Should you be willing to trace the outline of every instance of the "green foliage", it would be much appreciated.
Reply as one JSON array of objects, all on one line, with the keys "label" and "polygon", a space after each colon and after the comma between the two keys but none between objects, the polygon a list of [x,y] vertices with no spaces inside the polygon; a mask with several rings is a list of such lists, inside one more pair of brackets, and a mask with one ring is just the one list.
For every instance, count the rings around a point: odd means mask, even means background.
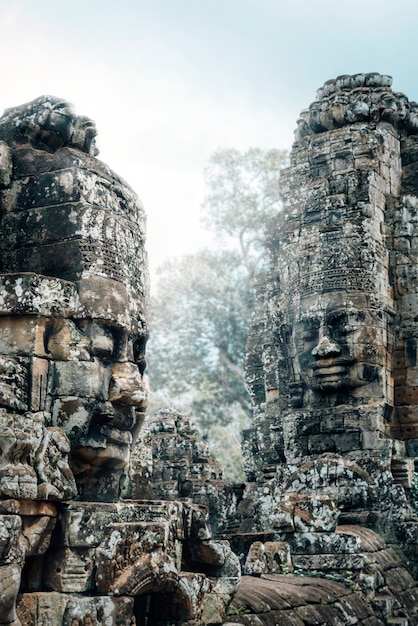
[{"label": "green foliage", "polygon": [[336,571],[334,572],[318,570],[304,570],[300,568],[295,568],[293,575],[302,577],[307,576],[318,578],[321,578],[343,584],[348,588],[352,590],[356,589],[356,585],[354,577],[354,572],[351,570],[346,570],[342,573]]},{"label": "green foliage", "polygon": [[227,251],[220,253],[204,251],[166,263],[160,272],[158,295],[151,302],[152,335],[150,342],[150,367],[154,387],[167,389],[169,397],[185,396],[198,389],[199,395],[193,394],[191,406],[198,410],[202,425],[206,426],[220,419],[226,421],[218,407],[221,397],[227,405],[237,402],[246,413],[250,410],[246,396],[242,371],[242,361],[248,329],[248,319],[251,313],[252,299],[245,286],[245,279],[236,253]]},{"label": "green foliage", "polygon": [[[215,252],[204,251],[169,262],[161,269],[158,293],[151,303],[151,336],[148,353],[151,389],[157,391],[151,409],[175,406],[178,410],[190,414],[211,441],[214,453],[223,465],[231,478],[240,480],[240,445],[238,433],[233,433],[233,425],[241,429],[249,419],[251,407],[244,380],[243,369],[243,359],[252,305],[252,296],[247,287],[244,273],[240,264],[239,255],[233,251]],[[225,446],[226,436],[229,443]]]},{"label": "green foliage", "polygon": [[306,571],[299,567],[295,567],[294,572],[293,570],[293,575],[302,577],[307,575],[306,572],[304,572]]},{"label": "green foliage", "polygon": [[230,606],[228,609],[228,615],[234,615],[238,616],[240,615],[249,614],[250,613],[250,609],[245,605],[241,605],[240,607],[236,607]]},{"label": "green foliage", "polygon": [[252,281],[260,260],[266,255],[263,244],[265,228],[270,218],[277,214],[280,209],[279,188],[279,172],[287,163],[287,152],[274,149],[266,151],[253,147],[244,153],[234,149],[219,150],[213,154],[205,170],[205,178],[208,190],[204,203],[205,212],[204,224],[228,245],[238,246],[248,278]]},{"label": "green foliage", "polygon": [[218,151],[212,156],[205,173],[208,191],[204,205],[205,223],[218,237],[219,247],[201,250],[196,253],[169,260],[159,269],[157,292],[151,300],[150,311],[151,337],[148,350],[148,368],[152,393],[151,411],[172,406],[191,415],[211,443],[214,454],[223,465],[229,480],[242,480],[240,440],[239,432],[248,424],[251,414],[251,407],[244,380],[244,353],[253,306],[253,283],[254,273],[265,255],[261,242],[266,221],[278,210],[278,176],[286,158],[283,152],[252,149],[244,153],[233,150]]}]

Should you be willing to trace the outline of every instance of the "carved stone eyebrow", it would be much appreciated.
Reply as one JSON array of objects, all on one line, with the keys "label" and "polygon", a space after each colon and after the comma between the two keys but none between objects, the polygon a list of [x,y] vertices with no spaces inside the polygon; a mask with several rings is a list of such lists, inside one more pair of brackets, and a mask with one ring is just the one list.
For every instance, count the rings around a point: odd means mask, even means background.
[{"label": "carved stone eyebrow", "polygon": [[348,314],[347,310],[340,310],[338,311],[333,311],[329,313],[326,317],[326,322],[334,324],[341,321],[346,320],[348,316]]},{"label": "carved stone eyebrow", "polygon": [[321,324],[321,318],[320,316],[315,314],[316,315],[303,314],[305,315],[301,316],[300,321],[303,325],[305,327],[309,327],[311,328],[315,327],[319,327]]}]

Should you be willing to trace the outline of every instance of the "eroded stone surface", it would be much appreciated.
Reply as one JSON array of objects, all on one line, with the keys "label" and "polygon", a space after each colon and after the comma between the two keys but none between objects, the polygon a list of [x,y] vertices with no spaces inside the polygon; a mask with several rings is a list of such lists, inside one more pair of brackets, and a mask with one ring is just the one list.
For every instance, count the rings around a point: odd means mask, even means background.
[{"label": "eroded stone surface", "polygon": [[[221,472],[202,441],[191,431],[178,446],[178,455],[188,446],[194,452],[184,460],[182,480],[171,496],[158,486],[159,474],[152,482],[152,430],[143,427],[149,391],[144,374],[146,364],[148,275],[145,247],[145,214],[139,199],[126,183],[96,158],[94,122],[76,115],[73,106],[58,98],[45,96],[25,105],[7,110],[0,120],[0,618],[0,625],[102,624],[108,626],[131,623],[202,623],[204,611],[222,621],[228,603],[240,580],[240,564],[226,540],[214,539],[206,505],[212,505],[222,489]],[[174,502],[150,501],[157,496]]]},{"label": "eroded stone surface", "polygon": [[150,423],[144,421],[148,394],[145,372],[147,278],[144,210],[132,189],[96,158],[94,123],[61,99],[47,96],[7,111],[0,120],[0,594],[0,625],[153,624],[157,626],[234,624],[360,624],[418,624],[417,549],[418,521],[412,509],[414,477],[417,462],[416,257],[418,106],[392,90],[390,77],[363,73],[326,82],[311,107],[300,115],[289,169],[282,176],[284,211],[269,225],[270,270],[260,279],[247,355],[247,379],[254,406],[254,425],[243,434],[247,485],[227,488],[220,468],[188,418],[174,411],[160,411]]},{"label": "eroded stone surface", "polygon": [[[328,605],[327,623],[389,623],[398,619],[417,624],[416,583],[411,575],[417,570],[413,480],[417,464],[415,371],[417,331],[414,314],[416,298],[416,241],[414,230],[417,195],[416,177],[417,105],[401,94],[391,92],[391,78],[372,73],[329,80],[299,120],[289,168],[283,172],[281,181],[284,209],[269,225],[270,268],[258,284],[254,317],[247,348],[247,379],[254,406],[253,426],[244,433],[243,449],[249,482],[238,510],[241,524],[235,535],[236,546],[248,546],[245,539],[258,533],[264,546],[276,536],[288,544],[294,573],[339,580],[356,593],[350,609]],[[252,602],[251,581],[244,583],[233,602],[238,613],[240,603],[245,605],[244,588],[248,589],[249,615],[236,617],[237,623],[326,623],[318,608],[301,606],[289,613],[273,599],[285,595],[281,582],[274,587],[260,580],[254,584],[258,595]],[[383,538],[395,545],[399,560],[389,551]]]}]

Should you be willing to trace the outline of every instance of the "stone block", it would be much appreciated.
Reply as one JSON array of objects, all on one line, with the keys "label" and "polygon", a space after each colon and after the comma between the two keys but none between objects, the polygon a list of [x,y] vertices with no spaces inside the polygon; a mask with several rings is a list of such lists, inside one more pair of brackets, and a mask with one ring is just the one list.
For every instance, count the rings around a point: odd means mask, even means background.
[{"label": "stone block", "polygon": [[59,548],[54,550],[50,556],[44,573],[45,583],[50,590],[65,593],[85,593],[93,590],[93,569],[95,565],[94,557],[95,555],[94,550],[82,549]]},{"label": "stone block", "polygon": [[[272,526],[283,531],[288,532],[294,530],[297,532],[306,532],[331,531],[335,530],[339,513],[333,501],[328,496],[314,495],[313,496],[294,494],[284,494],[275,503],[269,515]],[[266,508],[269,506],[266,500]]]},{"label": "stone block", "polygon": [[[90,316],[96,319],[109,320],[115,320],[122,326],[128,326],[131,322],[129,315],[129,299],[126,287],[122,283],[108,277],[92,275],[84,278],[78,283],[78,287],[80,306],[80,316]],[[143,294],[139,291],[138,296],[139,301]]]},{"label": "stone block", "polygon": [[22,625],[37,624],[41,626],[72,625],[77,623],[90,624],[97,626],[124,626],[132,621],[133,617],[134,599],[124,597],[120,598],[105,596],[73,596],[69,594],[63,594],[56,592],[40,592],[36,593],[25,593],[20,596],[17,608],[17,613]]},{"label": "stone block", "polygon": [[404,314],[410,314],[414,317],[417,309],[418,303],[418,299],[415,293],[404,294],[401,299],[402,309]]},{"label": "stone block", "polygon": [[387,570],[385,577],[385,581],[389,588],[397,591],[397,592],[412,588],[415,586],[415,582],[413,578],[406,568],[407,567],[396,567]]},{"label": "stone block", "polygon": [[350,451],[357,450],[361,449],[360,438],[360,432],[352,432],[350,433],[339,433],[334,435],[335,445],[337,452],[345,452]]},{"label": "stone block", "polygon": [[332,153],[332,163],[333,169],[335,173],[340,173],[344,171],[351,170],[354,168],[354,159],[353,152],[350,148]]},{"label": "stone block", "polygon": [[324,411],[321,418],[320,424],[321,432],[326,433],[335,433],[344,431],[344,414],[339,414],[334,412],[330,415]]},{"label": "stone block", "polygon": [[408,440],[406,443],[406,451],[409,457],[418,457],[418,436],[417,438],[413,438]]},{"label": "stone block", "polygon": [[387,446],[387,438],[383,437],[381,433],[374,431],[363,431],[361,434],[361,443],[362,449],[367,450],[374,450],[376,451],[381,450],[385,450]]},{"label": "stone block", "polygon": [[[102,391],[103,381],[103,374],[101,365],[96,360],[91,362],[85,361],[56,361],[51,364],[51,374],[53,377],[53,387],[57,396],[64,398],[72,397],[93,398],[100,397]],[[108,377],[110,381],[110,372]]]},{"label": "stone block", "polygon": [[406,372],[406,377],[405,386],[408,387],[417,387],[418,385],[418,367],[407,367]]},{"label": "stone block", "polygon": [[403,568],[403,561],[400,555],[396,553],[393,548],[390,547],[383,550],[378,551],[372,555],[373,560],[377,563],[381,572],[384,572],[394,568],[400,567]]},{"label": "stone block", "polygon": [[292,572],[293,568],[289,544],[285,542],[273,542],[269,541],[265,542],[258,541],[251,544],[243,570],[244,575],[259,576],[263,574],[282,574]]},{"label": "stone block", "polygon": [[364,557],[360,555],[346,554],[325,554],[301,555],[299,554],[292,557],[294,567],[298,569],[299,568],[303,570],[325,572],[330,570],[347,572],[349,570],[354,571],[358,571],[362,569],[364,565]]},{"label": "stone block", "polygon": [[334,437],[330,435],[321,434],[319,435],[310,435],[308,438],[308,448],[309,452],[315,454],[319,454],[327,452],[335,452],[336,448]]},{"label": "stone block", "polygon": [[29,381],[31,362],[30,357],[9,357],[0,355],[0,405],[8,408],[13,411],[28,411],[30,407],[29,404]]},{"label": "stone block", "polygon": [[413,405],[418,405],[418,386],[406,385],[406,386],[395,388],[395,402],[397,406],[408,405],[412,404]]},{"label": "stone block", "polygon": [[3,245],[12,237],[16,248],[27,246],[35,247],[47,245],[65,239],[76,238],[82,227],[82,214],[88,210],[88,207],[81,207],[81,211],[76,211],[73,204],[64,204],[60,206],[55,205],[44,207],[30,208],[26,210],[18,212],[10,212],[5,215],[1,225],[4,230],[5,239]]},{"label": "stone block", "polygon": [[73,283],[63,280],[38,275],[32,272],[26,273],[9,273],[5,275],[0,275],[0,313],[9,315],[34,314],[45,316],[57,315],[59,313],[65,316],[74,314],[77,307],[78,299],[76,288]]},{"label": "stone block", "polygon": [[270,509],[269,503],[265,508],[268,513],[269,523],[273,528],[283,532],[292,532],[295,530],[294,519],[294,504],[291,498],[287,497],[284,497]]},{"label": "stone block", "polygon": [[[180,497],[180,492],[179,494],[180,486],[178,480],[162,480],[153,486],[153,493],[155,498],[160,500],[165,499],[170,501],[174,501]],[[158,475],[157,478],[158,481]]]},{"label": "stone block", "polygon": [[0,514],[0,566],[13,564],[22,566],[25,554],[23,545],[20,540],[22,533],[22,518],[18,515],[8,515]]},{"label": "stone block", "polygon": [[417,440],[418,438],[418,422],[405,422],[407,423],[402,423],[400,428],[401,434],[402,439],[407,440],[411,439],[413,440]]},{"label": "stone block", "polygon": [[360,545],[360,539],[357,537],[340,534],[337,532],[310,532],[306,533],[298,532],[287,536],[287,540],[291,547],[292,554],[354,554],[358,553]]},{"label": "stone block", "polygon": [[226,603],[229,598],[220,596],[215,593],[211,593],[206,595],[204,602],[204,605],[202,613],[202,624],[212,624],[215,626],[216,624],[223,625],[227,624],[224,619],[225,615],[226,607]]},{"label": "stone block", "polygon": [[96,547],[103,542],[112,524],[120,522],[127,524],[133,522],[143,523],[168,522],[172,536],[180,534],[179,522],[187,505],[180,502],[162,501],[151,501],[147,502],[132,502],[108,503],[87,502],[81,503],[74,502],[65,504],[60,507],[60,522],[59,527],[62,531],[56,535],[56,545],[63,547],[78,548],[89,548]]},{"label": "stone block", "polygon": [[30,393],[29,402],[30,410],[36,412],[45,410],[45,405],[46,401],[49,364],[47,359],[35,357],[31,359],[30,378]]},{"label": "stone block", "polygon": [[12,177],[13,167],[12,156],[12,152],[9,146],[4,141],[0,141],[0,188],[9,187]]},{"label": "stone block", "polygon": [[17,317],[15,316],[5,315],[0,317],[0,354],[6,356],[35,356],[46,357],[44,342],[44,336],[46,319],[35,316],[29,316],[21,315]]},{"label": "stone block", "polygon": [[0,514],[19,514],[23,516],[32,517],[42,516],[55,517],[57,516],[57,511],[56,506],[52,503],[33,500],[26,500],[4,499],[0,501]]},{"label": "stone block", "polygon": [[294,513],[294,523],[296,532],[305,532],[310,530],[315,531],[334,531],[336,527],[339,513],[333,501],[326,496],[313,496],[304,498],[300,497],[296,499]]},{"label": "stone block", "polygon": [[96,558],[95,585],[100,593],[122,595],[133,595],[141,579],[145,586],[147,578],[156,576],[155,569],[158,563],[160,567],[166,567],[168,571],[175,572],[175,547],[169,523],[165,522],[131,522],[121,524],[115,523],[110,526],[103,541],[96,549]]},{"label": "stone block", "polygon": [[411,615],[416,616],[417,612],[418,602],[418,590],[416,586],[414,588],[410,588],[405,590],[398,595],[399,600],[398,601],[405,607],[410,611]]}]

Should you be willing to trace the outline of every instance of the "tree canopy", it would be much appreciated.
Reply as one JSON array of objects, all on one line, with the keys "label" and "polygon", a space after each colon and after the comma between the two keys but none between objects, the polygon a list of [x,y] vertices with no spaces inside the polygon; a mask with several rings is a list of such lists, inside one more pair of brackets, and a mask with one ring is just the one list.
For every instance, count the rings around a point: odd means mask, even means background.
[{"label": "tree canopy", "polygon": [[157,290],[150,303],[151,337],[149,347],[149,376],[154,399],[151,408],[174,407],[191,415],[211,441],[215,453],[224,465],[230,478],[239,478],[238,466],[240,451],[238,431],[248,423],[251,415],[251,407],[244,380],[244,354],[253,305],[253,284],[255,273],[265,257],[263,242],[265,226],[271,216],[280,209],[278,190],[280,169],[286,164],[286,152],[275,150],[250,149],[246,153],[231,149],[217,151],[211,158],[205,171],[205,178],[208,192],[204,202],[204,224],[217,236],[217,245],[212,249],[206,249],[166,261],[158,273]]},{"label": "tree canopy", "polygon": [[232,149],[219,150],[212,155],[205,170],[205,180],[208,191],[203,204],[204,212],[203,221],[207,228],[213,231],[224,244],[231,246],[238,246],[249,282],[253,282],[255,272],[259,266],[260,260],[265,257],[264,238],[265,228],[268,220],[280,210],[279,185],[279,172],[287,163],[287,152],[274,149],[265,151],[258,148],[252,148],[245,152]]}]

